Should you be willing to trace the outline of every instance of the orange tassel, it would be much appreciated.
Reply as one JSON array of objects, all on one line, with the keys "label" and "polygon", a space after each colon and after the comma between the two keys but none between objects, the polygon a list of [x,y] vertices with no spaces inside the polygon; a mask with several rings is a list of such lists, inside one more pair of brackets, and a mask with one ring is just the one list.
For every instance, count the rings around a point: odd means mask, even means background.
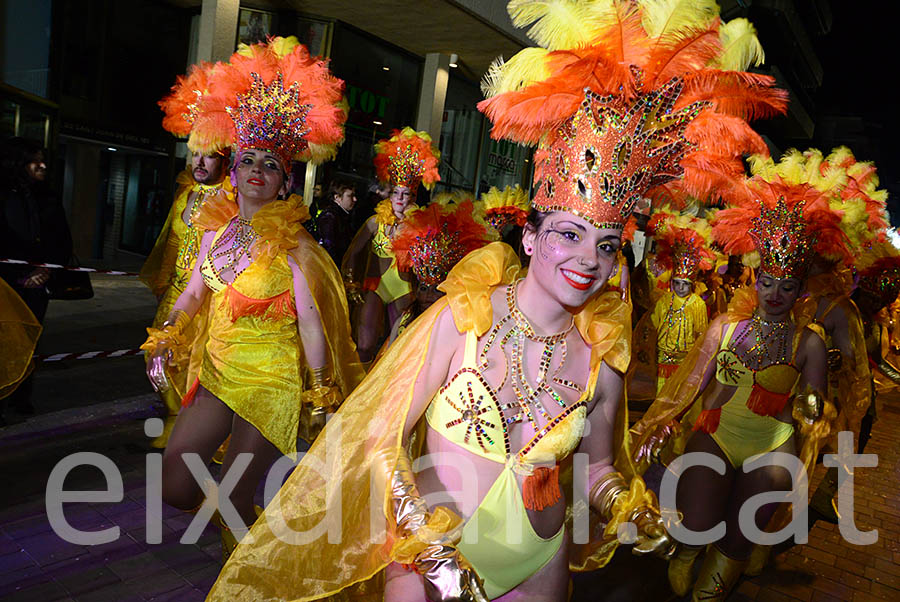
[{"label": "orange tassel", "polygon": [[286,290],[281,294],[265,299],[256,299],[242,294],[230,285],[226,290],[223,305],[227,304],[232,321],[235,322],[239,317],[254,316],[271,320],[286,318],[296,318],[296,308],[291,298],[290,290]]},{"label": "orange tassel", "polygon": [[561,498],[561,493],[559,485],[559,469],[558,465],[552,468],[542,467],[535,468],[533,472],[523,482],[523,501],[526,508],[532,510],[540,511],[558,502]]},{"label": "orange tassel", "polygon": [[362,285],[362,289],[366,291],[376,291],[380,283],[380,277],[368,277],[364,279]]},{"label": "orange tassel", "polygon": [[199,378],[197,378],[191,387],[187,392],[183,398],[181,403],[182,407],[189,407],[193,402],[199,387],[200,383]]},{"label": "orange tassel", "polygon": [[679,366],[678,364],[658,364],[657,367],[658,376],[665,378],[671,377],[677,370]]},{"label": "orange tassel", "polygon": [[693,431],[702,431],[708,434],[714,433],[718,429],[721,412],[721,408],[717,408],[713,409],[703,409],[693,427]]},{"label": "orange tassel", "polygon": [[749,397],[746,403],[747,407],[757,414],[763,416],[776,416],[782,411],[790,397],[792,393],[775,393],[766,389],[757,383],[754,383]]}]

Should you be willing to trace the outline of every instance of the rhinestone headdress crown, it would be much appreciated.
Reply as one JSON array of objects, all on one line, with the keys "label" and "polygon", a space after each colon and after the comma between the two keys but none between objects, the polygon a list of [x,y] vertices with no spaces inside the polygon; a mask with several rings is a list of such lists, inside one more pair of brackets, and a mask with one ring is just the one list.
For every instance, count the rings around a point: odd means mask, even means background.
[{"label": "rhinestone headdress crown", "polygon": [[760,200],[760,216],[751,219],[751,226],[748,233],[760,257],[760,267],[763,272],[777,278],[793,277],[802,279],[805,275],[813,254],[816,240],[815,234],[809,230],[803,214],[804,202],[798,202],[790,210],[783,196],[778,198],[774,208],[768,208]]},{"label": "rhinestone headdress crown", "polygon": [[585,97],[577,112],[541,142],[535,158],[537,167],[534,178],[536,193],[532,206],[539,211],[564,210],[580,216],[599,228],[623,228],[635,205],[648,189],[680,177],[684,172],[679,162],[692,145],[683,134],[690,123],[708,103],[704,101],[695,102],[677,110],[673,108],[683,88],[683,79],[676,77],[658,89],[638,95],[634,102],[626,103],[620,95],[601,96],[585,88]]},{"label": "rhinestone headdress crown", "polygon": [[237,94],[236,105],[226,107],[227,112],[234,122],[239,148],[251,148],[270,151],[279,157],[287,170],[293,158],[308,148],[306,137],[309,132],[306,122],[311,105],[298,103],[299,83],[295,82],[285,90],[282,73],[278,73],[267,87],[258,73],[250,73],[252,81],[249,91],[245,94]]}]

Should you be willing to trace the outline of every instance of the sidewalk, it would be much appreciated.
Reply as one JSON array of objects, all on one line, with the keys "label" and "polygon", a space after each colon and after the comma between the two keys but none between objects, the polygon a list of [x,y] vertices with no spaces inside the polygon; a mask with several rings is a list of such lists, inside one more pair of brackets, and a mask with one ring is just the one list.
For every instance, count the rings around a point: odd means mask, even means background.
[{"label": "sidewalk", "polygon": [[[220,569],[219,532],[208,526],[197,544],[179,544],[179,539],[192,517],[163,505],[163,543],[155,545],[145,543],[145,461],[150,450],[143,432],[143,420],[158,415],[161,408],[151,394],[113,403],[98,404],[33,418],[24,424],[0,429],[0,473],[7,477],[0,495],[0,599],[7,601],[64,600],[83,602],[160,600],[184,601],[203,600]],[[780,602],[807,602],[900,600],[900,495],[895,484],[900,468],[900,453],[897,446],[900,429],[900,395],[888,398],[866,452],[879,454],[879,466],[857,470],[856,524],[860,530],[879,529],[879,541],[871,546],[852,546],[842,540],[835,526],[818,523],[810,534],[809,545],[795,547],[776,557],[774,563],[759,577],[743,581],[729,599],[734,602],[753,600]],[[64,508],[69,523],[81,530],[101,530],[115,525],[121,529],[120,537],[112,543],[91,547],[68,544],[53,533],[46,515],[43,493],[48,475],[59,460],[75,451],[92,451],[110,457],[122,473],[125,497],[117,503],[68,503]],[[675,600],[666,583],[665,562],[635,558],[623,547],[606,569],[576,576],[573,600],[606,600],[639,601]],[[64,482],[67,489],[104,490],[107,484],[95,468],[75,468]]]}]

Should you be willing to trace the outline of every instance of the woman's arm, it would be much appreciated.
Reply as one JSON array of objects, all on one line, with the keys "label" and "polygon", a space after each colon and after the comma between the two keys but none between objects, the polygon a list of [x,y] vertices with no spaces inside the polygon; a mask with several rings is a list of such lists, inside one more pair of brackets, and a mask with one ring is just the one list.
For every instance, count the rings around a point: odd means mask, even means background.
[{"label": "woman's arm", "polygon": [[315,370],[328,367],[329,358],[328,347],[321,318],[307,280],[293,256],[289,254],[288,259],[293,279],[293,286],[298,325],[298,330],[305,357],[310,369]]},{"label": "woman's arm", "polygon": [[799,385],[799,390],[804,392],[808,388],[823,393],[827,390],[827,349],[821,338],[810,330],[803,333],[801,342],[803,353],[803,360]]},{"label": "woman's arm", "polygon": [[600,368],[594,396],[595,401],[587,417],[588,425],[586,429],[588,433],[579,444],[578,452],[587,454],[589,459],[589,477],[586,484],[587,490],[583,493],[588,494],[592,483],[613,470],[614,452],[613,447],[615,422],[624,387],[624,378],[603,362]]},{"label": "woman's arm", "polygon": [[376,216],[371,216],[363,225],[354,237],[341,262],[341,273],[345,280],[353,281],[357,281],[364,276],[365,265],[361,265],[367,255],[367,251],[377,229]]}]

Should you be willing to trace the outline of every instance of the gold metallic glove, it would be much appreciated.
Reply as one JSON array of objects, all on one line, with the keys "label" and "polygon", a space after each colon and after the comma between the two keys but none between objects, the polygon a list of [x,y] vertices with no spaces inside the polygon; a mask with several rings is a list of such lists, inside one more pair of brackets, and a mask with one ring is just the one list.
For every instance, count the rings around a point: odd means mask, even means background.
[{"label": "gold metallic glove", "polygon": [[804,393],[795,395],[793,399],[792,415],[795,420],[810,425],[814,423],[823,413],[824,399],[820,392],[815,391],[808,387]]},{"label": "gold metallic glove", "polygon": [[392,550],[392,559],[402,564],[412,564],[417,572],[424,577],[426,598],[433,602],[487,602],[481,579],[455,546],[461,536],[462,519],[445,507],[437,507],[433,514],[429,511],[416,486],[410,460],[402,450],[391,478],[391,491],[394,517],[398,539]]},{"label": "gold metallic glove", "polygon": [[312,405],[312,415],[320,415],[324,418],[325,414],[335,411],[342,402],[343,398],[340,388],[335,384],[330,367],[326,366],[311,370],[310,388],[302,393],[301,402]]},{"label": "gold metallic glove", "polygon": [[148,338],[140,348],[148,354],[149,358],[147,362],[146,373],[155,392],[164,392],[171,390],[171,385],[166,374],[165,368],[183,365],[187,359],[186,355],[187,343],[183,333],[191,319],[185,311],[177,310],[172,312],[163,324],[161,329],[147,328]]},{"label": "gold metallic glove", "polygon": [[620,524],[630,522],[636,526],[637,534],[632,551],[636,555],[653,555],[664,558],[670,558],[677,550],[677,542],[670,537],[658,509],[655,497],[652,492],[646,490],[643,482],[639,477],[633,480],[630,488],[623,477],[619,472],[611,472],[600,478],[592,487],[589,498],[591,505],[608,524],[607,530],[617,529]]},{"label": "gold metallic glove", "polygon": [[645,459],[651,462],[662,464],[660,455],[666,447],[673,436],[677,436],[681,431],[680,421],[673,420],[659,429],[652,435],[647,440],[637,451],[635,455],[635,462],[639,463]]},{"label": "gold metallic glove", "polygon": [[355,305],[363,303],[363,297],[361,284],[354,278],[353,270],[347,269],[342,273],[342,277],[347,297],[350,304]]}]

